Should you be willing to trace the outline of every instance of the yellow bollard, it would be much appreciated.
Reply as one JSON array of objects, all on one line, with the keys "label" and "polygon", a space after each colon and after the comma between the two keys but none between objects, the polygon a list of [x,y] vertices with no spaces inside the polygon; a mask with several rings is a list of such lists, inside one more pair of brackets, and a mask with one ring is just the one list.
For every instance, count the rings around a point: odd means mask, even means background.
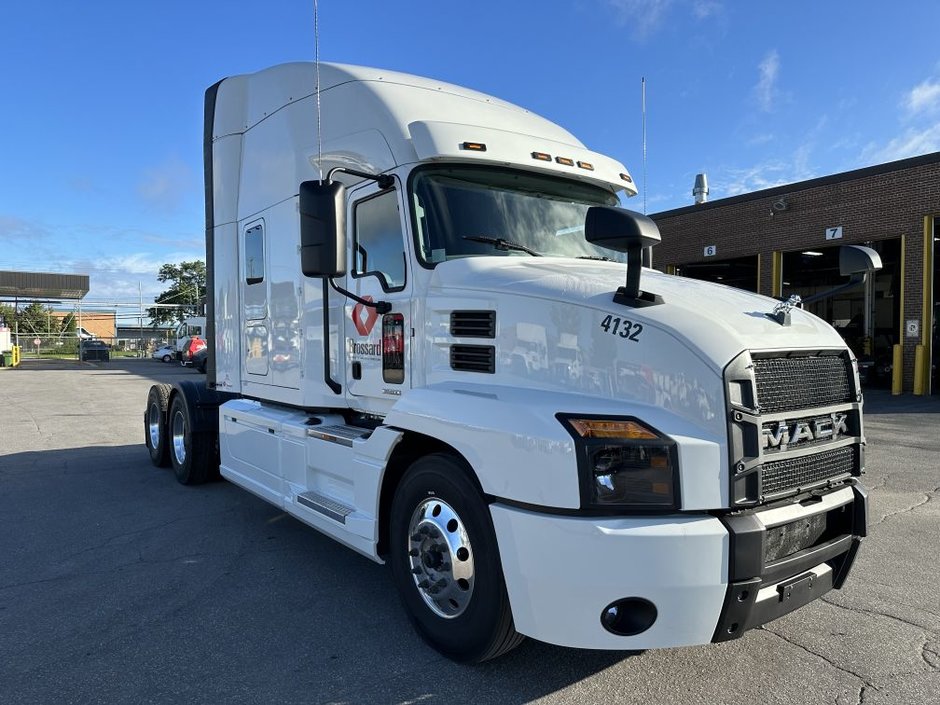
[{"label": "yellow bollard", "polygon": [[924,395],[926,392],[925,378],[926,379],[924,362],[925,358],[925,349],[923,345],[916,345],[915,350],[914,381],[913,393],[916,395]]},{"label": "yellow bollard", "polygon": [[903,348],[901,344],[894,344],[893,349],[892,387],[892,395],[900,395],[903,390]]},{"label": "yellow bollard", "polygon": [[20,346],[12,346],[12,367],[17,367],[20,363]]}]

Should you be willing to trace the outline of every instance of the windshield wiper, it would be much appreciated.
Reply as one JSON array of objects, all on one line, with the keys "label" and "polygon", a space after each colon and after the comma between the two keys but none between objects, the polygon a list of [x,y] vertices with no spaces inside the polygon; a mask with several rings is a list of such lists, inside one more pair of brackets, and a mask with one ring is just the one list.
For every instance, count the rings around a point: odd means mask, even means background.
[{"label": "windshield wiper", "polygon": [[604,256],[586,255],[576,257],[579,259],[591,260],[604,261],[611,262],[609,261],[614,261],[612,258]]},{"label": "windshield wiper", "polygon": [[500,238],[496,238],[487,236],[464,236],[463,239],[493,245],[495,249],[502,251],[507,251],[512,250],[517,251],[521,251],[533,256],[543,256],[542,254],[523,245]]}]

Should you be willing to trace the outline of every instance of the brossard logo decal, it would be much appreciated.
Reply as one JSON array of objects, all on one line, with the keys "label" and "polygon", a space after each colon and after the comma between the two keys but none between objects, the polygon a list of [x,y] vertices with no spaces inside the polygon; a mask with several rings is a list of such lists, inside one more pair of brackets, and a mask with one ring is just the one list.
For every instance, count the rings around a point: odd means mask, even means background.
[{"label": "brossard logo decal", "polygon": [[812,441],[835,440],[844,434],[848,434],[847,413],[833,413],[826,416],[795,421],[779,421],[775,429],[770,425],[762,427],[762,445],[763,449],[776,448],[784,451],[790,446]]},{"label": "brossard logo decal", "polygon": [[[352,321],[358,333],[362,336],[368,336],[371,332],[378,318],[378,314],[375,308],[367,306],[361,303],[357,303],[353,309],[351,315]],[[365,301],[372,302],[373,298],[369,296],[362,297]]]},{"label": "brossard logo decal", "polygon": [[363,343],[357,342],[351,339],[349,339],[350,350],[351,354],[356,356],[371,357],[381,357],[382,351],[382,347],[380,343]]}]

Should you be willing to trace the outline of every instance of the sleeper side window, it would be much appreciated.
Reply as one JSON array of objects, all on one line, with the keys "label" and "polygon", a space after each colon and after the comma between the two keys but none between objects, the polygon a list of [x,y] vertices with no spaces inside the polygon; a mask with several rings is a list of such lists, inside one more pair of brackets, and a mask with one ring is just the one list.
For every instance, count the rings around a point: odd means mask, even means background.
[{"label": "sleeper side window", "polygon": [[404,246],[397,191],[390,190],[356,204],[354,213],[355,231],[354,276],[374,275],[378,277],[386,291],[404,288],[406,280]]},{"label": "sleeper side window", "polygon": [[264,256],[264,249],[263,226],[259,224],[246,231],[245,236],[245,278],[246,284],[257,284],[264,281],[264,271],[265,267]]}]

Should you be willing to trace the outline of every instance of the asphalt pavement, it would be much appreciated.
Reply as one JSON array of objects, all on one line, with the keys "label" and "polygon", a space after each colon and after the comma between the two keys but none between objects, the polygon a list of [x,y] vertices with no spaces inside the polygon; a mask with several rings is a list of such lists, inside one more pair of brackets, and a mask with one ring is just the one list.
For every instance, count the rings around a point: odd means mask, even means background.
[{"label": "asphalt pavement", "polygon": [[630,653],[572,650],[529,641],[503,658],[480,666],[456,665],[425,646],[406,620],[386,568],[361,557],[233,485],[222,481],[191,488],[178,485],[170,471],[153,468],[144,445],[142,417],[149,384],[198,374],[152,360],[116,360],[109,363],[27,362],[18,370],[0,370],[0,703],[291,703],[345,704],[704,703],[940,704],[940,400],[873,392],[866,395],[867,485],[871,491],[871,527],[846,588],[732,642],[699,647]]}]

